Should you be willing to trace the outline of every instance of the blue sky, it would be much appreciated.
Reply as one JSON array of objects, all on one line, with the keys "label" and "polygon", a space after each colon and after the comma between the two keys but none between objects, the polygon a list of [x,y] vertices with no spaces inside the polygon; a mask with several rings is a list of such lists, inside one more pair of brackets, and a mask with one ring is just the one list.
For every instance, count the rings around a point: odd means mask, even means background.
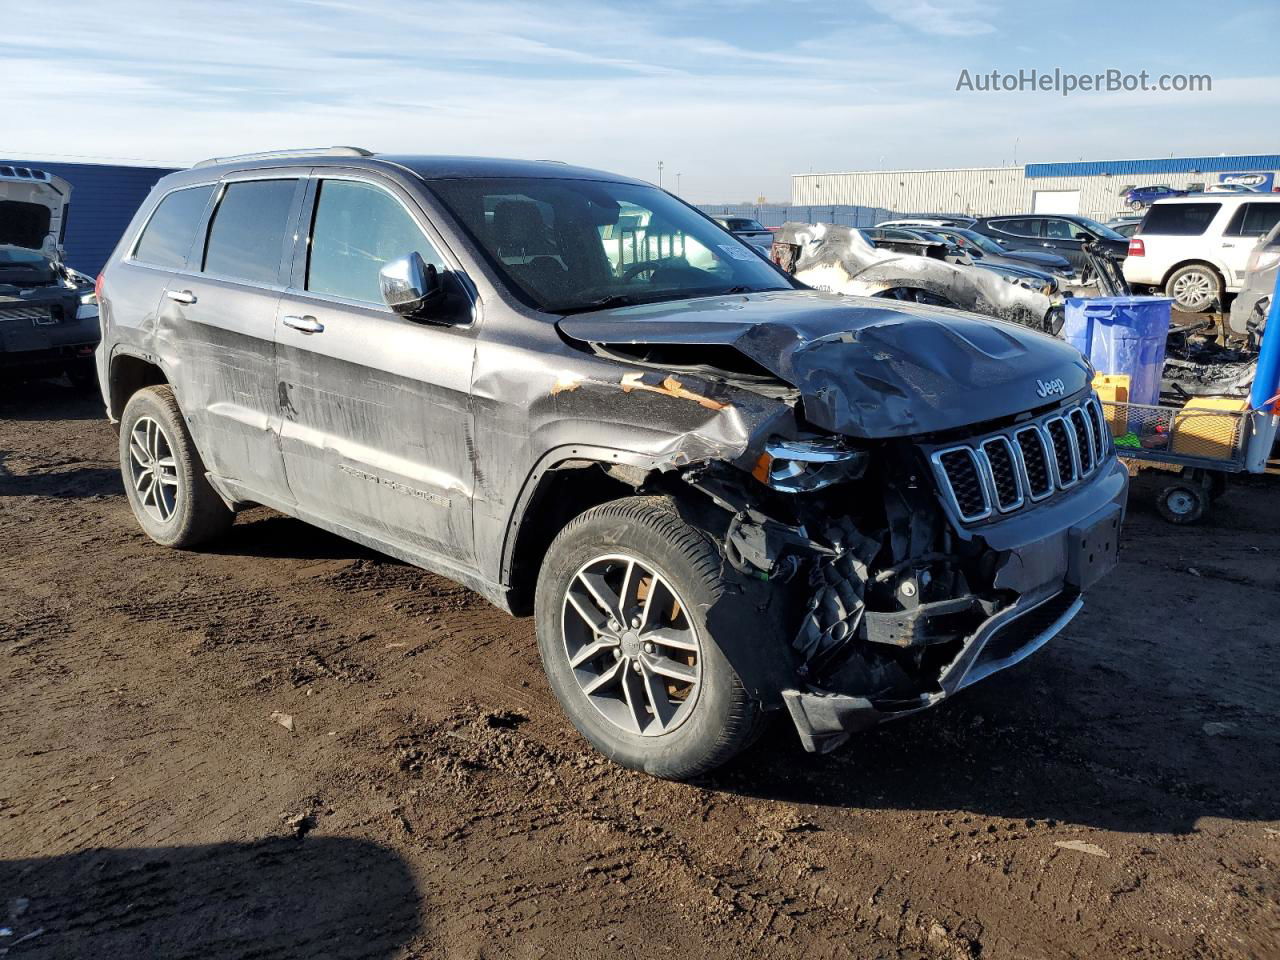
[{"label": "blue sky", "polygon": [[[221,0],[217,3],[63,0],[42,14],[8,15],[0,42],[0,155],[38,157],[74,155],[189,162],[211,155],[302,145],[351,143],[389,152],[463,153],[565,160],[655,180],[663,160],[665,185],[696,201],[787,200],[792,172],[991,165],[1017,162],[1280,151],[1280,77],[1274,47],[1280,36],[1280,5],[1271,2],[1037,3],[972,0],[732,0],[530,3],[513,0],[443,3],[408,0]],[[1032,68],[1089,73],[1109,68],[1212,75],[1211,93],[963,93],[955,89],[960,70],[1010,72]]]}]

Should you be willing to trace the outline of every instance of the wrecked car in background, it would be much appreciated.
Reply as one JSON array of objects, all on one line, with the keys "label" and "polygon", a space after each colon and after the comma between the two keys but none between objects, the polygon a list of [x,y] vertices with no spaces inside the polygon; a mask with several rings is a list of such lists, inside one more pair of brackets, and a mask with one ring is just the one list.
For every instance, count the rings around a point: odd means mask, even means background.
[{"label": "wrecked car in background", "polygon": [[227,531],[238,508],[262,503],[466,584],[510,612],[533,615],[548,681],[577,730],[614,761],[664,777],[689,778],[723,763],[750,743],[771,713],[788,713],[808,750],[831,750],[858,729],[921,710],[1040,648],[1082,609],[1082,593],[1115,564],[1127,485],[1082,357],[1066,344],[1022,327],[910,303],[850,298],[804,288],[692,207],[644,182],[556,163],[377,155],[352,147],[207,162],[161,180],[103,271],[101,298],[105,335],[98,357],[109,415],[120,424],[121,473],[136,520],[157,543],[191,549]]},{"label": "wrecked car in background", "polygon": [[807,286],[836,293],[901,300],[960,309],[1014,322],[1040,331],[1056,333],[1062,324],[1061,301],[1051,277],[1047,281],[1019,268],[982,269],[972,265],[950,263],[934,257],[906,254],[873,246],[859,230],[838,225],[786,223],[775,234],[773,260]]},{"label": "wrecked car in background", "polygon": [[63,265],[62,241],[68,216],[71,186],[66,180],[38,169],[0,164],[0,376],[9,380],[67,374],[75,385],[88,388],[94,384],[93,351],[100,337],[93,280]]}]

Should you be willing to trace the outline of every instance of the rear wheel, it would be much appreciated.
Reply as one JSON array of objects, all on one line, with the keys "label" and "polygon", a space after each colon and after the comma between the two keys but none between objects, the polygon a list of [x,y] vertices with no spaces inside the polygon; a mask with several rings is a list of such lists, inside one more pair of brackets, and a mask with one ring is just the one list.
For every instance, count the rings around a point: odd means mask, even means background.
[{"label": "rear wheel", "polygon": [[1186,312],[1197,313],[1209,311],[1220,301],[1221,291],[1218,276],[1212,268],[1204,264],[1191,264],[1180,268],[1170,275],[1165,287],[1165,295],[1174,299],[1176,307]]},{"label": "rear wheel", "polygon": [[709,609],[735,599],[725,595],[721,556],[707,536],[684,521],[664,498],[634,497],[593,508],[571,521],[552,543],[540,571],[535,604],[539,649],[550,684],[571,722],[597,749],[622,765],[668,779],[686,779],[712,770],[748,746],[760,728],[761,708],[747,693],[720,646],[726,639],[713,636],[706,621]]},{"label": "rear wheel", "polygon": [[120,442],[120,463],[126,493],[137,522],[151,538],[162,545],[183,549],[196,547],[226,533],[235,516],[209,484],[202,461],[192,441],[171,388],[163,385],[144,388],[130,398],[121,417]]}]

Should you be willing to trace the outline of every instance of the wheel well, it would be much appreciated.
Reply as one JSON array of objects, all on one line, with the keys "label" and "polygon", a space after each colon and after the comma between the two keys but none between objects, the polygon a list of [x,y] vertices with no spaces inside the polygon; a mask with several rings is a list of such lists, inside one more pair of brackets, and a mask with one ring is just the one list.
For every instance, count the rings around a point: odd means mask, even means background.
[{"label": "wheel well", "polygon": [[109,410],[112,420],[118,420],[130,398],[139,390],[148,386],[166,384],[167,379],[159,367],[153,363],[131,355],[124,354],[112,357],[109,374]]},{"label": "wheel well", "polygon": [[1221,271],[1214,265],[1207,261],[1193,259],[1177,263],[1168,270],[1163,277],[1160,284],[1161,289],[1165,288],[1173,274],[1186,267],[1193,266],[1202,266],[1207,268],[1217,277],[1220,297],[1226,293],[1226,284]]},{"label": "wheel well", "polygon": [[542,558],[556,536],[570,520],[594,506],[635,494],[636,486],[611,475],[603,464],[584,461],[572,461],[549,470],[538,480],[536,488],[523,509],[512,554],[508,582],[510,606],[515,615],[527,615],[532,611],[534,591]]}]

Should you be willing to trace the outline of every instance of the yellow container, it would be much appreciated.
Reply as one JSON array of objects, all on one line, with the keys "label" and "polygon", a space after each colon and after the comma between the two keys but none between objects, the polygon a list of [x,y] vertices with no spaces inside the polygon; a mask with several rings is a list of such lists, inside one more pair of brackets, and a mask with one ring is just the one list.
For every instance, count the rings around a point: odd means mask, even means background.
[{"label": "yellow container", "polygon": [[1248,409],[1247,398],[1222,397],[1197,397],[1190,400],[1173,418],[1172,453],[1219,460],[1233,459],[1239,446],[1244,419],[1243,415]]},{"label": "yellow container", "polygon": [[1093,377],[1092,385],[1103,405],[1113,436],[1120,437],[1129,432],[1127,408],[1123,405],[1128,405],[1131,379],[1129,375],[1107,374],[1098,373]]}]

